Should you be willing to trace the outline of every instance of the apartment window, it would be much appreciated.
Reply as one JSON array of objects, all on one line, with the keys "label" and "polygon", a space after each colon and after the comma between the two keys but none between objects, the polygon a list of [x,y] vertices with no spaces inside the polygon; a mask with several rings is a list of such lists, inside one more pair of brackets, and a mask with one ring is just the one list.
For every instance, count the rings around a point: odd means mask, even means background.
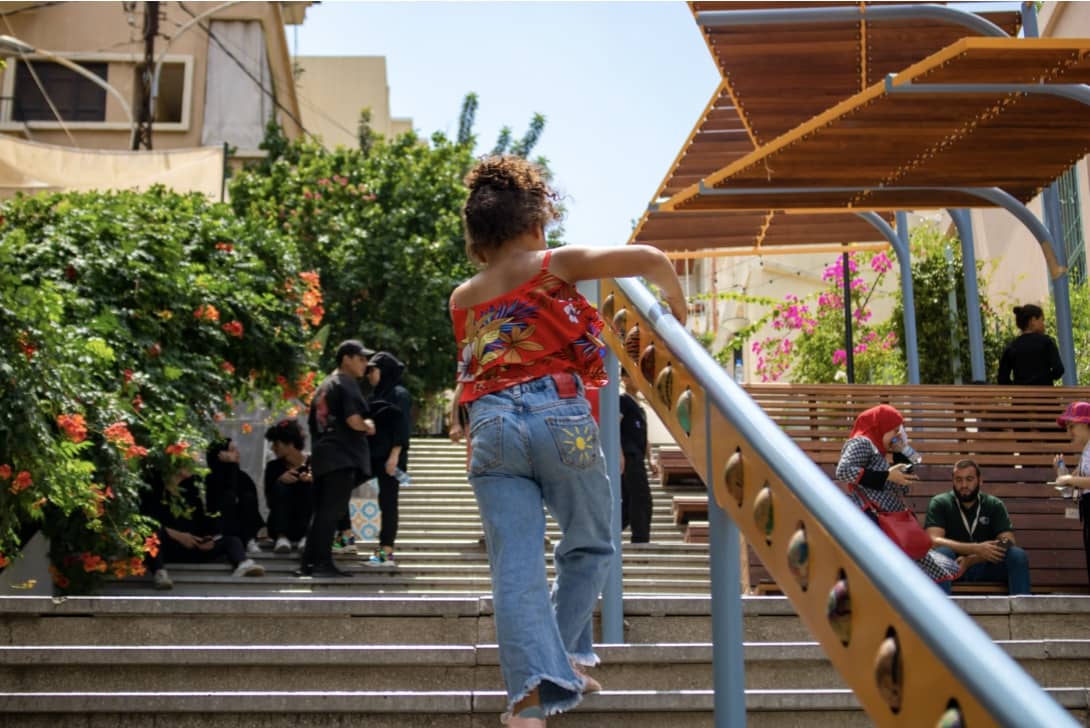
[{"label": "apartment window", "polygon": [[[65,122],[100,122],[106,119],[106,91],[83,76],[57,63],[48,61],[16,61],[13,117],[15,121],[56,121],[58,114]],[[84,68],[107,81],[107,63],[80,63]],[[56,109],[56,115],[51,108],[46,96]],[[37,77],[37,82],[31,72],[31,66]]]},{"label": "apartment window", "polygon": [[1086,254],[1081,215],[1077,167],[1072,167],[1057,179],[1061,218],[1069,275],[1072,283],[1081,284],[1086,281]]},{"label": "apartment window", "polygon": [[[182,62],[164,62],[161,67],[154,119],[155,123],[182,123],[186,88],[186,64]],[[140,97],[143,86],[143,74],[144,64],[140,63],[135,67],[133,87],[136,91],[136,97],[134,101],[134,109],[140,107]]]}]

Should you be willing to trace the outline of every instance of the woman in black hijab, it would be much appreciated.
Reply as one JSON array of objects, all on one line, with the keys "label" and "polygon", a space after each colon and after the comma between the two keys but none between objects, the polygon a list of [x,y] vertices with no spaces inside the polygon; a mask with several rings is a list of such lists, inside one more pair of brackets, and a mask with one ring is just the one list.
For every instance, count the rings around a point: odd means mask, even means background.
[{"label": "woman in black hijab", "polygon": [[399,523],[398,504],[400,483],[406,479],[407,459],[411,429],[411,396],[401,382],[405,367],[393,354],[379,351],[368,360],[365,376],[373,388],[368,400],[377,432],[369,437],[372,473],[378,478],[379,487],[378,503],[383,517],[379,537],[380,545],[367,564],[374,566],[395,566],[394,547]]}]

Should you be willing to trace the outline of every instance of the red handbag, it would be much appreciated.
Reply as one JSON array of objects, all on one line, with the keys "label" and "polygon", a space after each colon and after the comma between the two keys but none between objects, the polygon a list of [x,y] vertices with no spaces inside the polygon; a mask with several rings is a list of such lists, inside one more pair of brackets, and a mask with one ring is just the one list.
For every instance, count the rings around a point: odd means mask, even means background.
[{"label": "red handbag", "polygon": [[927,554],[931,547],[931,538],[920,525],[914,513],[909,509],[891,512],[882,510],[857,487],[852,486],[855,491],[865,503],[864,510],[868,510],[874,514],[882,531],[913,560],[919,560]]}]

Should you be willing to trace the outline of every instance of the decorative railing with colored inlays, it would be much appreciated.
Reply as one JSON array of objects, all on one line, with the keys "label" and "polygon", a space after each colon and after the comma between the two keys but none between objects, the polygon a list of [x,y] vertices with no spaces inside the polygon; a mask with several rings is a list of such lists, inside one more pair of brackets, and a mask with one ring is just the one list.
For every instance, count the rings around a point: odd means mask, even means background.
[{"label": "decorative railing with colored inlays", "polygon": [[603,336],[709,487],[709,507],[721,507],[752,546],[875,724],[919,727],[988,726],[1075,726],[1072,717],[1057,704],[861,512],[724,371],[643,286],[631,279],[602,281],[599,290],[600,312],[607,326]]}]

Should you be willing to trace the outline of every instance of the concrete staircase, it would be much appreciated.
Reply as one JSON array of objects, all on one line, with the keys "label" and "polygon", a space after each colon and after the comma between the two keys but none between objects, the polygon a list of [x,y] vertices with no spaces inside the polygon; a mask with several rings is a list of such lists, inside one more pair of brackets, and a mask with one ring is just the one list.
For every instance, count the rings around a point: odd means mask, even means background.
[{"label": "concrete staircase", "polygon": [[[472,493],[464,478],[464,450],[436,440],[417,440],[412,451],[413,485],[403,491],[399,567],[375,570],[362,564],[364,555],[341,555],[338,562],[356,575],[348,580],[298,579],[289,575],[296,556],[262,556],[269,575],[259,579],[231,579],[225,566],[169,567],[177,588],[164,596],[142,580],[112,583],[104,596],[62,599],[0,594],[0,723],[5,726],[251,726],[457,726],[496,726],[504,703],[494,635],[487,569]],[[633,728],[711,726],[713,701],[706,547],[683,544],[669,514],[669,497],[655,486],[656,510],[652,545],[625,548],[625,644],[600,646],[603,664],[593,672],[607,689],[550,724]],[[748,723],[752,726],[862,726],[871,725],[784,598],[747,597],[744,606]],[[962,597],[957,601],[1080,721],[1087,722],[1090,687],[1090,597]]]}]

